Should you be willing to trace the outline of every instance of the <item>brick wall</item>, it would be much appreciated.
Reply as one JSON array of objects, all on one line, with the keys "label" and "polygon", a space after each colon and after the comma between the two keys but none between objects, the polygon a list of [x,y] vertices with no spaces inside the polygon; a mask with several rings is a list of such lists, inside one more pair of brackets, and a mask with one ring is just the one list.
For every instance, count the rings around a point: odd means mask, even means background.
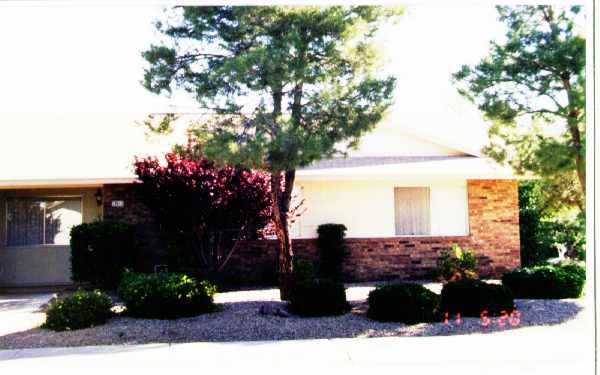
[{"label": "brick wall", "polygon": [[[344,265],[344,273],[347,281],[379,280],[399,278],[416,278],[427,277],[435,267],[437,257],[443,249],[449,250],[453,242],[464,248],[473,249],[479,261],[481,275],[496,276],[506,270],[514,268],[520,265],[517,181],[511,180],[469,180],[467,185],[469,210],[469,236],[358,238],[350,238],[346,240],[348,252]],[[153,221],[149,211],[136,198],[132,189],[126,185],[107,185],[104,189],[104,214],[106,219],[127,221],[135,224],[145,251],[161,246],[157,225]],[[276,265],[276,240],[245,242],[232,257],[225,270],[231,275],[252,282],[273,279]],[[296,259],[315,261],[318,259],[315,239],[298,239],[293,242]],[[147,260],[148,264],[164,262],[164,252],[156,251]],[[124,200],[124,208],[115,208],[111,206],[111,200]]]},{"label": "brick wall", "polygon": [[[454,243],[462,247],[473,249],[479,261],[480,274],[484,276],[498,276],[508,269],[512,269],[520,265],[519,226],[517,181],[513,180],[468,180],[469,236],[401,237],[371,238],[350,238],[346,240],[348,251],[343,267],[345,276],[348,281],[381,280],[400,278],[419,278],[428,277],[435,267],[437,258],[442,250],[449,250]],[[243,274],[258,279],[275,266],[276,252],[276,241],[255,241],[242,246],[240,251],[233,256],[228,265],[229,270],[233,273]],[[318,257],[315,239],[298,239],[293,241],[295,257],[302,260],[316,261]]]},{"label": "brick wall", "polygon": [[[160,227],[154,219],[151,212],[140,200],[131,184],[111,184],[103,186],[103,216],[104,220],[117,221],[128,223],[134,226],[136,237],[136,245],[143,255],[139,257],[138,267],[149,272],[154,270],[154,264],[164,264],[166,261],[166,248],[160,234]],[[123,201],[123,207],[116,207],[112,205],[116,201]]]}]

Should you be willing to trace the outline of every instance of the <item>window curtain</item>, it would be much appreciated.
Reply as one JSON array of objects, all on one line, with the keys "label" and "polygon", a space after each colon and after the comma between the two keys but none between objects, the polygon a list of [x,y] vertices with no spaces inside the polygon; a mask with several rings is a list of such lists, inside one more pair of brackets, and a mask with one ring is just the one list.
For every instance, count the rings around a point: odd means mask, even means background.
[{"label": "window curtain", "polygon": [[395,227],[396,235],[428,235],[431,233],[430,222],[430,191],[429,187],[399,187],[394,190],[395,196]]}]

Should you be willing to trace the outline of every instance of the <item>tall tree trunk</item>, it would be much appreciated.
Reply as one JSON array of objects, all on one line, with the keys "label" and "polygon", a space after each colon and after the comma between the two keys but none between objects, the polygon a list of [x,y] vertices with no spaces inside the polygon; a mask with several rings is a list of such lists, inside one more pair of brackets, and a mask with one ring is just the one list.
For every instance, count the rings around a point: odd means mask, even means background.
[{"label": "tall tree trunk", "polygon": [[[271,175],[271,193],[273,209],[273,218],[275,226],[275,231],[278,241],[278,275],[280,290],[280,299],[289,301],[293,284],[293,253],[292,244],[289,232],[288,221],[287,215],[290,205],[293,186],[295,178],[295,170],[290,171],[286,171],[283,177],[281,172],[273,172]],[[282,182],[284,188],[281,190]]]},{"label": "tall tree trunk", "polygon": [[[586,193],[586,183],[585,158],[583,147],[581,141],[581,136],[578,125],[578,119],[577,121],[578,114],[574,113],[570,113],[568,121],[568,126],[571,137],[572,142],[575,149],[576,154],[575,159],[576,165],[576,169],[579,181],[584,197]],[[573,116],[574,118],[570,117]]]},{"label": "tall tree trunk", "polygon": [[575,159],[578,177],[584,199],[586,194],[586,187],[585,155],[583,155],[583,147],[581,141],[581,133],[579,129],[579,126],[581,111],[582,110],[575,105],[574,95],[570,81],[570,76],[568,74],[561,76],[563,86],[566,91],[569,104],[568,110],[567,125],[576,154]]}]

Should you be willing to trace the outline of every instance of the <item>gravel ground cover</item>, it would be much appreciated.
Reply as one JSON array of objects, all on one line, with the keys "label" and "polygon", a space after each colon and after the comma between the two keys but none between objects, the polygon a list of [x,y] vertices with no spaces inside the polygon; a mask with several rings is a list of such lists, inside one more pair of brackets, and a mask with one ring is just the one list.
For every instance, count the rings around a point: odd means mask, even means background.
[{"label": "gravel ground cover", "polygon": [[[134,319],[119,313],[105,325],[71,332],[55,332],[38,328],[0,336],[0,349],[126,344],[205,341],[214,342],[333,338],[400,336],[426,336],[483,333],[533,326],[558,324],[579,317],[583,307],[583,300],[515,300],[520,316],[518,321],[491,317],[487,325],[480,318],[449,317],[448,322],[407,325],[400,323],[380,323],[366,318],[366,297],[375,284],[348,284],[347,297],[353,307],[352,311],[342,316],[313,318],[287,317],[260,314],[259,309],[266,304],[276,308],[285,306],[279,299],[279,291],[275,289],[260,289],[219,293],[214,300],[220,307],[221,311],[190,318],[172,320]],[[423,283],[427,287],[438,294],[441,289],[440,283]]]}]

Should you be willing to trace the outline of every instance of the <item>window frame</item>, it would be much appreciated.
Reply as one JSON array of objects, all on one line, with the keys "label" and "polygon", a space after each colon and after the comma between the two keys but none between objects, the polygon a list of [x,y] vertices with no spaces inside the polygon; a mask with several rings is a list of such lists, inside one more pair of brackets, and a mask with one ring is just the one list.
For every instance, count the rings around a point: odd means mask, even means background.
[{"label": "window frame", "polygon": [[[4,196],[4,216],[3,220],[4,230],[4,247],[8,249],[42,248],[55,247],[67,247],[71,245],[67,244],[45,244],[19,245],[8,245],[8,199],[14,199],[51,200],[70,199],[79,198],[81,217],[82,218],[81,222],[84,222],[84,194],[70,194],[68,195],[24,195]],[[45,230],[44,232],[44,241],[45,239]]]}]

